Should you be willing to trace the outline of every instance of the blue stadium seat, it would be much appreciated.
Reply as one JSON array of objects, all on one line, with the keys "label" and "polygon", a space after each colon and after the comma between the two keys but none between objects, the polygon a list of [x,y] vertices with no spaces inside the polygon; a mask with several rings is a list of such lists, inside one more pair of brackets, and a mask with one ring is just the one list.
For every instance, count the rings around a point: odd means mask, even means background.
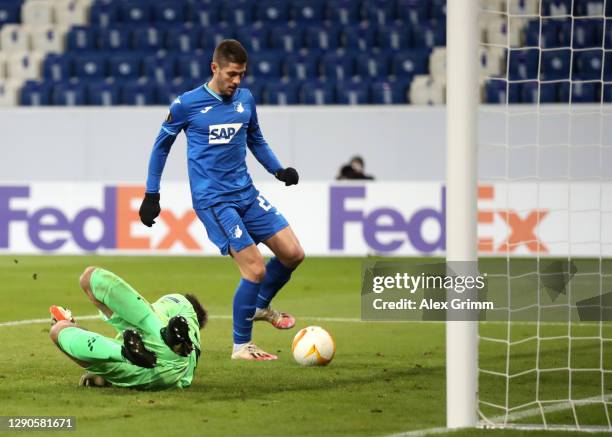
[{"label": "blue stadium seat", "polygon": [[410,83],[408,80],[398,79],[391,77],[376,81],[370,86],[371,94],[371,102],[377,104],[404,104],[408,103],[408,94]]},{"label": "blue stadium seat", "polygon": [[359,2],[352,0],[331,0],[327,2],[327,9],[325,14],[331,22],[341,24],[339,25],[345,26],[352,25],[360,21],[360,7]]},{"label": "blue stadium seat", "polygon": [[218,24],[217,26],[204,28],[201,33],[199,46],[203,49],[211,51],[215,49],[216,47],[222,40],[230,38],[234,38],[235,34],[233,26],[230,26],[226,24]]},{"label": "blue stadium seat", "polygon": [[46,82],[28,81],[21,88],[19,101],[21,106],[43,106],[51,104],[51,88]]},{"label": "blue stadium seat", "polygon": [[557,100],[558,88],[556,83],[539,83],[535,81],[524,83],[522,87],[520,99],[522,103],[555,103]]},{"label": "blue stadium seat", "polygon": [[97,30],[95,27],[85,26],[73,26],[66,36],[66,43],[68,51],[89,51],[97,48]]},{"label": "blue stadium seat", "polygon": [[103,106],[111,106],[121,104],[119,88],[113,79],[105,79],[107,80],[94,81],[85,85],[88,96],[88,101],[90,105]]},{"label": "blue stadium seat", "polygon": [[299,83],[285,78],[286,79],[268,81],[264,83],[262,91],[262,100],[264,104],[277,105],[285,105],[296,104],[298,101],[298,95]]},{"label": "blue stadium seat", "polygon": [[396,12],[396,5],[394,1],[382,0],[365,0],[363,3],[361,13],[362,19],[379,26],[387,25],[393,23],[397,17]]},{"label": "blue stadium seat", "polygon": [[612,84],[608,83],[606,84],[604,84],[603,93],[603,101],[607,103],[608,103],[612,102]]},{"label": "blue stadium seat", "polygon": [[72,106],[79,106],[87,104],[85,84],[76,79],[69,80],[71,81],[60,82],[53,85],[51,95],[51,105]]},{"label": "blue stadium seat", "polygon": [[377,32],[377,43],[380,48],[396,50],[404,50],[412,47],[412,35],[410,31],[410,27],[402,24],[396,24],[389,26],[379,26]]},{"label": "blue stadium seat", "polygon": [[201,80],[203,81],[212,74],[210,64],[212,53],[207,54],[187,54],[178,56],[178,75],[185,80]]},{"label": "blue stadium seat", "polygon": [[188,20],[194,24],[205,28],[217,25],[221,20],[221,11],[218,2],[211,3],[189,2],[187,5],[187,14]]},{"label": "blue stadium seat", "polygon": [[430,0],[430,18],[437,21],[441,22],[445,22],[446,18],[446,0]]},{"label": "blue stadium seat", "polygon": [[173,53],[192,53],[199,47],[200,33],[199,27],[194,26],[190,23],[186,23],[185,25],[172,27],[166,32],[166,36],[165,47]]},{"label": "blue stadium seat", "polygon": [[46,80],[57,81],[65,81],[69,79],[73,76],[73,61],[72,57],[68,55],[52,54],[48,54],[43,63],[43,76]]},{"label": "blue stadium seat", "polygon": [[249,57],[249,66],[248,73],[258,79],[281,77],[281,57],[278,52],[269,51],[263,52],[255,53]]},{"label": "blue stadium seat", "polygon": [[[589,83],[573,82],[571,85],[571,103],[591,103],[600,101],[600,94],[599,96],[600,87],[600,83]],[[563,103],[569,103],[570,87],[570,82],[564,82],[559,85],[559,101]]]},{"label": "blue stadium seat", "polygon": [[126,105],[141,106],[156,104],[156,88],[154,84],[145,79],[139,79],[137,80],[127,82],[121,86],[121,103]]},{"label": "blue stadium seat", "polygon": [[556,20],[546,19],[542,19],[541,30],[540,27],[540,20],[531,20],[528,24],[526,30],[526,46],[532,47],[555,48],[560,46],[559,37],[559,29]]},{"label": "blue stadium seat", "polygon": [[119,3],[119,18],[121,22],[132,24],[141,24],[146,25],[153,21],[152,9],[150,3],[146,0],[127,0]]},{"label": "blue stadium seat", "polygon": [[113,27],[100,28],[98,35],[98,47],[102,50],[108,50],[123,51],[131,49],[131,34],[129,30],[125,28]]},{"label": "blue stadium seat", "polygon": [[132,42],[134,50],[143,51],[156,51],[164,48],[166,38],[165,31],[155,26],[147,26],[145,27],[137,27],[132,32]]},{"label": "blue stadium seat", "polygon": [[181,0],[173,0],[167,1],[155,2],[153,5],[153,20],[159,23],[180,25],[186,21],[186,3]]},{"label": "blue stadium seat", "polygon": [[256,19],[264,22],[283,23],[289,21],[289,2],[282,0],[261,0],[256,3]]},{"label": "blue stadium seat", "polygon": [[509,80],[527,80],[538,79],[539,49],[529,49],[527,50],[511,50],[509,56]]},{"label": "blue stadium seat", "polygon": [[572,20],[568,18],[556,20],[557,28],[558,26],[559,46],[561,47],[565,47],[569,48],[571,46],[572,24]]},{"label": "blue stadium seat", "polygon": [[601,15],[603,11],[603,0],[574,0],[574,15],[578,17],[581,16],[590,16]]},{"label": "blue stadium seat", "polygon": [[142,58],[137,54],[128,53],[126,54],[112,54],[109,58],[109,67],[111,76],[117,79],[136,79],[142,76]]},{"label": "blue stadium seat", "polygon": [[390,69],[390,54],[387,52],[374,49],[372,51],[363,53],[358,53],[356,57],[356,74],[362,77],[369,77],[375,79],[377,79],[388,76]]},{"label": "blue stadium seat", "polygon": [[318,78],[319,74],[319,65],[320,53],[316,51],[300,50],[299,52],[290,54],[284,57],[283,76],[286,76],[290,78],[302,80]]},{"label": "blue stadium seat", "polygon": [[491,80],[486,83],[485,88],[485,102],[488,103],[504,104],[509,103],[520,103],[522,83],[511,83],[508,85],[506,80]]},{"label": "blue stadium seat", "polygon": [[256,104],[260,104],[263,103],[263,90],[264,80],[256,78],[252,76],[248,76],[243,79],[241,83],[240,88],[245,88],[249,89],[255,100]]},{"label": "blue stadium seat", "polygon": [[334,86],[332,82],[324,80],[313,80],[303,83],[301,87],[300,87],[298,100],[300,104],[317,105],[326,105],[335,103]]},{"label": "blue stadium seat", "polygon": [[573,38],[573,48],[601,48],[603,39],[603,19],[574,19]]},{"label": "blue stadium seat", "polygon": [[107,77],[108,71],[106,58],[104,54],[92,52],[91,53],[79,55],[78,62],[75,62],[75,76],[80,79],[99,79]]},{"label": "blue stadium seat", "polygon": [[436,22],[428,22],[413,26],[412,45],[416,48],[428,48],[432,49],[437,46],[446,46],[446,27]]},{"label": "blue stadium seat", "polygon": [[5,24],[10,23],[16,23],[20,22],[21,2],[13,2],[9,3],[0,3],[0,27]]},{"label": "blue stadium seat", "polygon": [[397,9],[397,17],[402,21],[416,25],[427,21],[429,17],[429,0],[398,0]]},{"label": "blue stadium seat", "polygon": [[376,32],[374,28],[367,23],[362,23],[364,24],[342,27],[339,38],[341,47],[347,49],[365,51],[372,49],[376,44]]},{"label": "blue stadium seat", "polygon": [[605,52],[604,59],[604,68],[603,75],[604,81],[608,81],[608,82],[612,81],[612,52]]},{"label": "blue stadium seat", "polygon": [[269,49],[269,31],[268,26],[264,26],[261,22],[248,27],[240,28],[236,31],[236,37],[243,45],[248,52],[258,52]]},{"label": "blue stadium seat", "polygon": [[370,103],[370,83],[357,77],[350,80],[344,81],[338,81],[336,84],[336,99],[337,103],[350,105],[365,104]]},{"label": "blue stadium seat", "polygon": [[175,56],[163,54],[164,55],[152,55],[145,57],[143,64],[144,76],[161,84],[169,83],[177,77],[177,73],[176,60]]},{"label": "blue stadium seat", "polygon": [[542,16],[548,16],[571,15],[572,11],[571,6],[573,0],[542,0]]},{"label": "blue stadium seat", "polygon": [[541,71],[540,78],[544,80],[554,80],[569,79],[570,71],[570,58],[571,54],[569,49],[558,49],[560,50],[543,51],[541,54]]},{"label": "blue stadium seat", "polygon": [[574,54],[574,68],[572,72],[574,80],[600,80],[602,76],[603,58],[603,50],[598,50],[579,51]]},{"label": "blue stadium seat", "polygon": [[270,32],[270,48],[287,52],[292,53],[302,48],[304,44],[303,27],[297,26],[294,22],[287,25],[281,25],[273,27]]},{"label": "blue stadium seat", "polygon": [[181,78],[176,78],[173,80],[162,83],[158,83],[155,87],[156,103],[162,105],[169,105],[180,95],[202,84],[199,82],[195,82],[192,80],[184,80]]},{"label": "blue stadium seat", "polygon": [[328,52],[323,54],[320,61],[320,68],[323,76],[326,78],[338,80],[345,80],[349,79],[355,75],[355,59],[352,54],[341,49],[334,52]]},{"label": "blue stadium seat", "polygon": [[255,2],[252,0],[231,0],[225,2],[221,10],[222,14],[223,20],[234,26],[244,26],[248,25],[254,21]]},{"label": "blue stadium seat", "polygon": [[411,50],[409,51],[404,51],[394,54],[392,60],[392,73],[396,76],[400,78],[411,80],[414,75],[423,74],[428,74],[429,51],[425,50]]},{"label": "blue stadium seat", "polygon": [[612,49],[612,19],[606,19],[605,30],[605,34],[604,39],[605,37],[605,48],[608,49]]},{"label": "blue stadium seat", "polygon": [[298,23],[309,24],[319,23],[325,20],[325,0],[302,0],[292,2],[290,8],[290,18]]},{"label": "blue stadium seat", "polygon": [[313,49],[330,50],[338,48],[339,38],[339,28],[331,26],[309,26],[304,33],[304,39],[305,47],[309,49]]},{"label": "blue stadium seat", "polygon": [[94,2],[91,7],[89,15],[90,15],[90,24],[95,25],[102,27],[107,27],[116,25],[119,16],[119,12],[117,4],[113,3],[106,3]]}]

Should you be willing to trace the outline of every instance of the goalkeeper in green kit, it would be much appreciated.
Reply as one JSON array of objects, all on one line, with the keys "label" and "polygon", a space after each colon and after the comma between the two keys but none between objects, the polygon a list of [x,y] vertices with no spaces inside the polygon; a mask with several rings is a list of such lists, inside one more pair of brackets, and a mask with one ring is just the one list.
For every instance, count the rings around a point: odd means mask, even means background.
[{"label": "goalkeeper in green kit", "polygon": [[207,313],[194,295],[168,294],[151,304],[126,282],[112,272],[96,267],[87,267],[80,278],[80,285],[100,312],[103,319],[118,331],[118,338],[114,339],[84,329],[76,324],[69,310],[54,305],[50,309],[53,324],[50,331],[51,340],[72,360],[88,371],[81,377],[80,384],[90,386],[112,385],[131,388],[156,390],[176,387],[185,388],[191,384],[201,351],[200,330],[206,325]]}]

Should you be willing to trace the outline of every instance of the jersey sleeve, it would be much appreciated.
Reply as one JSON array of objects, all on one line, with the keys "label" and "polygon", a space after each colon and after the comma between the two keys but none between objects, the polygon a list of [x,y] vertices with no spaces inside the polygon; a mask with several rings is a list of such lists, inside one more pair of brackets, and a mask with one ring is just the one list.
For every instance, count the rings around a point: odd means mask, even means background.
[{"label": "jersey sleeve", "polygon": [[269,173],[274,174],[283,168],[279,161],[263,137],[258,121],[255,102],[253,97],[250,93],[251,116],[247,132],[247,145],[256,158]]},{"label": "jersey sleeve", "polygon": [[146,186],[146,192],[151,193],[158,193],[160,189],[160,184],[161,178],[168,154],[178,134],[187,125],[187,120],[186,111],[179,97],[171,104],[168,115],[162,125],[153,147],[149,162]]}]

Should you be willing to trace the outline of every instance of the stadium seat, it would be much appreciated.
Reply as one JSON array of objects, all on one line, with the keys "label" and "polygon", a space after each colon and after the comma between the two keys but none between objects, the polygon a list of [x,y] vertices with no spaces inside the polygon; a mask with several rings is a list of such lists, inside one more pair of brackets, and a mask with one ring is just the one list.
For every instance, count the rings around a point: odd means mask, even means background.
[{"label": "stadium seat", "polygon": [[407,80],[399,80],[389,76],[387,79],[376,81],[371,86],[371,95],[372,103],[379,104],[404,104],[408,103],[408,91],[410,82]]},{"label": "stadium seat", "polygon": [[122,23],[147,25],[153,21],[152,9],[150,3],[146,0],[128,0],[119,3],[119,19]]},{"label": "stadium seat", "polygon": [[68,51],[88,51],[96,49],[97,43],[97,30],[95,27],[85,26],[73,26],[66,36],[66,43]]},{"label": "stadium seat", "polygon": [[371,23],[376,26],[382,26],[391,24],[397,19],[396,10],[396,5],[394,1],[380,0],[364,0],[361,11],[362,19]]},{"label": "stadium seat", "polygon": [[352,54],[341,49],[337,50],[338,51],[324,53],[321,58],[320,66],[320,70],[324,78],[339,80],[346,80],[354,76],[355,72],[355,59]]},{"label": "stadium seat", "polygon": [[28,33],[24,31],[20,25],[16,24],[5,24],[0,30],[0,48],[3,52],[26,51],[29,49],[29,37]]},{"label": "stadium seat", "polygon": [[290,8],[290,18],[298,23],[309,24],[319,23],[325,20],[325,2],[322,0],[303,0],[296,2],[292,2]]},{"label": "stadium seat", "polygon": [[361,23],[363,24],[343,27],[339,36],[339,46],[348,50],[355,50],[366,51],[373,48],[376,44],[376,32],[374,28],[367,23]]},{"label": "stadium seat", "polygon": [[101,79],[107,77],[107,61],[104,54],[96,53],[95,52],[79,55],[78,62],[75,62],[75,69],[76,77],[80,79]]},{"label": "stadium seat", "polygon": [[192,80],[187,81],[180,78],[173,79],[174,80],[162,83],[158,83],[155,87],[156,91],[156,104],[169,105],[180,95],[196,87],[200,82],[197,84]]},{"label": "stadium seat", "polygon": [[0,29],[4,24],[11,23],[19,23],[21,18],[21,3],[17,2],[13,3],[0,3]]},{"label": "stadium seat", "polygon": [[204,28],[201,33],[199,46],[204,50],[213,51],[216,47],[222,40],[230,38],[234,38],[234,28],[225,24],[220,24],[213,27],[208,28]]},{"label": "stadium seat", "polygon": [[370,103],[370,88],[369,81],[361,79],[357,77],[349,80],[341,81],[336,82],[336,102],[339,104],[351,105],[366,104]]},{"label": "stadium seat", "polygon": [[121,27],[106,27],[104,28],[100,28],[98,34],[98,45],[99,49],[104,50],[123,51],[131,49],[131,34],[128,29]]},{"label": "stadium seat", "polygon": [[525,45],[529,47],[556,48],[560,46],[559,35],[559,30],[557,20],[547,19],[542,19],[541,28],[540,27],[540,20],[531,20],[528,24],[525,33],[526,40],[525,41]]},{"label": "stadium seat", "polygon": [[571,14],[572,10],[571,11],[572,0],[542,0],[542,16],[565,16]]},{"label": "stadium seat", "polygon": [[164,47],[172,53],[192,53],[198,49],[199,39],[200,39],[199,28],[194,26],[190,23],[187,23],[183,25],[170,27],[165,34],[165,40]]},{"label": "stadium seat", "polygon": [[263,84],[262,95],[262,101],[264,104],[277,105],[281,105],[296,104],[298,101],[298,95],[299,83],[286,78],[285,79],[269,81]]},{"label": "stadium seat", "polygon": [[50,54],[43,60],[43,77],[48,80],[53,81],[65,81],[69,79],[73,76],[73,63],[72,58],[68,55]]},{"label": "stadium seat", "polygon": [[408,26],[398,24],[387,26],[379,26],[377,32],[377,46],[383,49],[400,50],[404,50],[412,47],[412,35]]},{"label": "stadium seat", "polygon": [[140,56],[130,53],[126,54],[112,54],[109,58],[109,66],[110,74],[113,78],[126,80],[139,78],[142,74],[142,62]]},{"label": "stadium seat", "polygon": [[304,36],[305,47],[309,49],[331,50],[338,48],[339,38],[339,29],[335,27],[311,26],[306,29]]},{"label": "stadium seat", "polygon": [[602,76],[603,56],[603,50],[599,49],[600,50],[595,50],[579,51],[574,54],[574,67],[572,72],[574,80],[600,80]]},{"label": "stadium seat", "polygon": [[506,80],[490,80],[485,85],[485,103],[492,103],[502,104],[511,103],[520,103],[521,89],[522,83],[510,83],[509,86]]},{"label": "stadium seat", "polygon": [[101,106],[111,106],[121,104],[120,95],[120,90],[113,79],[107,79],[105,80],[96,81],[86,84],[86,90],[88,97],[88,103],[92,105]]},{"label": "stadium seat", "polygon": [[53,26],[35,26],[37,27],[27,29],[30,35],[31,47],[33,51],[44,53],[60,53],[64,51],[65,39],[65,29]]},{"label": "stadium seat", "polygon": [[411,80],[414,75],[424,74],[428,74],[428,68],[429,52],[426,50],[412,50],[408,51],[402,51],[393,55],[392,66],[392,72],[395,76],[410,80]]},{"label": "stadium seat", "polygon": [[304,44],[303,31],[303,27],[297,26],[294,22],[287,25],[280,25],[272,28],[270,32],[270,48],[287,52],[292,53],[302,48]]},{"label": "stadium seat", "polygon": [[444,104],[445,100],[445,86],[443,82],[434,80],[432,77],[425,75],[415,76],[410,86],[409,97],[410,103],[420,105],[433,105]]},{"label": "stadium seat", "polygon": [[446,0],[430,0],[430,18],[439,22],[445,23],[446,17]]},{"label": "stadium seat", "polygon": [[118,21],[119,12],[117,4],[113,3],[105,3],[95,2],[91,7],[89,12],[90,20],[90,24],[95,25],[102,27],[107,27],[115,25]]},{"label": "stadium seat", "polygon": [[281,58],[277,52],[268,51],[264,52],[255,53],[249,57],[249,67],[248,74],[252,75],[257,78],[273,78],[281,76]]},{"label": "stadium seat", "polygon": [[603,77],[604,81],[611,82],[612,80],[612,52],[605,52],[604,57],[604,66]]},{"label": "stadium seat", "polygon": [[300,104],[316,105],[326,105],[335,103],[334,86],[330,81],[318,80],[312,80],[306,82],[300,87],[298,99]]},{"label": "stadium seat", "polygon": [[177,77],[176,58],[171,55],[161,54],[163,55],[156,54],[158,55],[152,55],[146,56],[143,62],[143,66],[144,76],[160,84],[165,84],[169,83]]},{"label": "stadium seat", "polygon": [[325,14],[332,23],[337,23],[345,27],[360,22],[360,13],[359,2],[352,0],[328,0]]},{"label": "stadium seat", "polygon": [[529,80],[538,78],[539,49],[529,49],[527,50],[510,50],[509,57],[509,70],[508,72],[510,80]]},{"label": "stadium seat", "polygon": [[139,27],[134,29],[132,33],[132,38],[133,49],[140,51],[156,51],[164,48],[166,39],[165,30],[154,26],[148,26],[144,27]]},{"label": "stadium seat", "polygon": [[522,103],[556,103],[558,96],[558,88],[557,83],[539,83],[536,81],[524,83],[522,87],[520,99]]},{"label": "stadium seat", "polygon": [[437,46],[446,46],[446,28],[435,22],[429,22],[417,25],[413,28],[412,37],[412,45],[416,48],[427,48],[432,49]]},{"label": "stadium seat", "polygon": [[509,13],[515,16],[527,15],[531,15],[531,16],[539,14],[539,4],[540,0],[515,0],[513,1],[509,1],[508,4]]},{"label": "stadium seat", "polygon": [[37,52],[13,52],[8,56],[7,75],[10,79],[17,79],[23,81],[31,79],[36,79],[40,78],[41,74],[42,61],[45,55]]},{"label": "stadium seat", "polygon": [[178,73],[180,77],[187,81],[196,80],[203,80],[211,75],[210,64],[212,53],[206,55],[202,54],[187,54],[178,56]]},{"label": "stadium seat", "polygon": [[269,41],[269,31],[268,26],[264,26],[262,23],[258,23],[251,26],[238,29],[236,32],[236,37],[243,45],[248,52],[258,52],[269,49],[268,39]]},{"label": "stadium seat", "polygon": [[256,19],[262,21],[272,23],[284,23],[289,21],[289,8],[288,10],[289,2],[282,0],[261,0],[256,3]]},{"label": "stadium seat", "polygon": [[604,0],[575,0],[574,5],[574,12],[575,16],[602,16],[604,11]]},{"label": "stadium seat", "polygon": [[51,87],[45,83],[36,81],[27,81],[21,88],[19,94],[19,104],[23,106],[45,106],[51,104]]},{"label": "stadium seat", "polygon": [[236,0],[229,2],[225,2],[221,10],[221,13],[224,21],[233,26],[243,27],[251,24],[254,20],[254,16],[255,4],[253,0]]},{"label": "stadium seat", "polygon": [[569,79],[570,67],[570,58],[571,54],[569,49],[558,49],[560,50],[543,51],[541,54],[541,71],[540,78],[546,80],[554,80]]},{"label": "stadium seat", "polygon": [[294,53],[289,54],[284,58],[283,75],[293,79],[304,80],[319,77],[319,63],[320,53],[317,51],[309,51],[304,49]]},{"label": "stadium seat", "polygon": [[161,24],[180,25],[186,21],[186,3],[181,0],[171,0],[173,1],[165,0],[167,1],[154,2],[153,6],[152,15],[154,21]]},{"label": "stadium seat", "polygon": [[358,53],[355,59],[356,61],[356,74],[362,77],[367,77],[375,79],[388,76],[390,69],[389,67],[390,61],[388,52],[373,49],[371,52],[365,52]]},{"label": "stadium seat", "polygon": [[523,33],[522,29],[524,25],[520,20],[516,19],[510,20],[510,27],[508,27],[508,23],[506,19],[497,18],[481,22],[484,27],[484,42],[501,46],[506,46],[509,42],[510,47],[520,47]]},{"label": "stadium seat", "polygon": [[601,48],[603,39],[603,19],[574,19],[573,34],[573,48],[581,49],[584,48]]},{"label": "stadium seat", "polygon": [[187,14],[188,20],[194,24],[203,28],[206,28],[217,25],[221,20],[220,9],[218,3],[211,3],[189,2],[187,5]]},{"label": "stadium seat", "polygon": [[59,26],[67,28],[77,25],[85,25],[88,21],[88,11],[93,1],[91,0],[54,0],[54,7],[55,21]]},{"label": "stadium seat", "polygon": [[260,104],[263,103],[263,91],[264,81],[255,77],[251,76],[246,76],[241,83],[240,88],[245,88],[249,89],[255,100],[256,104]]},{"label": "stadium seat", "polygon": [[569,103],[570,93],[570,89],[571,87],[571,103],[591,103],[600,101],[600,94],[599,96],[600,87],[600,83],[589,83],[573,82],[570,88],[570,82],[564,82],[559,85],[559,101],[563,103]]},{"label": "stadium seat", "polygon": [[398,0],[397,7],[397,18],[413,25],[417,25],[428,20],[429,16],[429,0]]},{"label": "stadium seat", "polygon": [[50,25],[54,23],[54,18],[53,1],[49,0],[37,0],[33,1],[27,1],[23,3],[21,14],[22,24],[34,26],[40,25],[45,26]]},{"label": "stadium seat", "polygon": [[437,47],[433,49],[433,50],[429,58],[429,72],[433,78],[446,78],[446,47]]},{"label": "stadium seat", "polygon": [[156,89],[155,85],[151,83],[146,79],[137,79],[139,80],[130,81],[121,86],[120,96],[121,94],[121,103],[124,104],[136,106],[146,106],[156,103],[156,97],[155,95]]},{"label": "stadium seat", "polygon": [[612,102],[612,84],[608,83],[606,84],[604,84],[603,91],[603,101],[607,103],[608,103]]},{"label": "stadium seat", "polygon": [[0,81],[0,107],[5,106],[14,106],[18,104],[18,91],[20,86],[19,82],[15,81],[8,80],[6,81]]},{"label": "stadium seat", "polygon": [[72,106],[87,105],[85,84],[75,79],[69,80],[71,81],[57,83],[53,85],[51,95],[51,105]]}]

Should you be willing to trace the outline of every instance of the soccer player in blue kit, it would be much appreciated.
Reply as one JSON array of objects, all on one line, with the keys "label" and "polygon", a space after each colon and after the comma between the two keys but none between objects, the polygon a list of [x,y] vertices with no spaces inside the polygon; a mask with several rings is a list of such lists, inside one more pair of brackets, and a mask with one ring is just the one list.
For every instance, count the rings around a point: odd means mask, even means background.
[{"label": "soccer player in blue kit", "polygon": [[[172,104],[155,142],[149,164],[145,195],[139,213],[142,222],[151,228],[160,212],[160,180],[168,153],[178,134],[184,129],[187,138],[188,170],[193,207],[206,229],[209,238],[219,249],[223,255],[231,255],[240,270],[241,279],[236,289],[233,302],[233,337],[234,345],[231,358],[261,361],[278,359],[275,355],[265,352],[251,341],[253,321],[266,321],[279,329],[289,329],[295,325],[294,316],[271,309],[270,303],[276,294],[289,280],[293,271],[303,260],[304,252],[297,238],[285,218],[256,189],[248,172],[245,159],[247,147],[266,170],[287,186],[297,184],[299,179],[297,171],[290,167],[284,168],[266,142],[259,127],[254,98],[248,89],[238,88],[247,68],[247,52],[237,40],[228,39],[221,42],[215,49],[211,66],[213,76],[208,82],[179,96]],[[265,264],[257,245],[261,241],[276,255]]]}]

